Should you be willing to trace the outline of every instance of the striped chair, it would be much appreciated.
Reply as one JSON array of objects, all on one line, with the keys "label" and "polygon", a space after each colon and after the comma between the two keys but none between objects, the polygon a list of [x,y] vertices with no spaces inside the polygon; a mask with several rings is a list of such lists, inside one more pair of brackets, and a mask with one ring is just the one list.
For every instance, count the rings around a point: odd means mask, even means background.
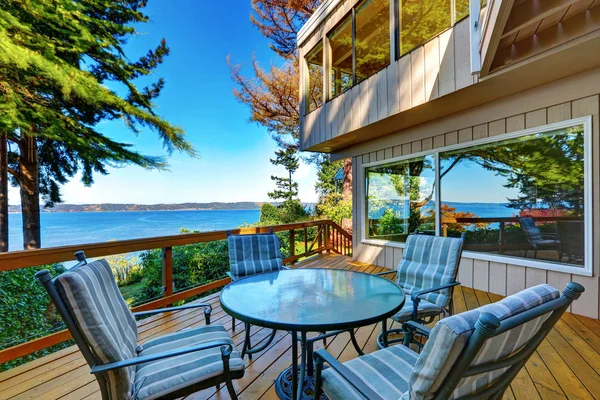
[{"label": "striped chair", "polygon": [[[64,273],[53,279],[47,270],[40,271],[35,275],[47,291],[98,381],[103,399],[121,400],[129,399],[177,398],[225,382],[231,398],[237,398],[231,380],[244,376],[244,362],[223,325],[209,325],[211,306],[207,304],[194,304],[136,313],[131,312],[120,293],[109,265],[105,260],[88,263],[80,256],[80,263]],[[153,339],[138,346],[138,332],[135,317],[190,308],[203,308],[206,321],[206,325],[177,332]]]},{"label": "striped chair", "polygon": [[[228,242],[230,270],[227,274],[234,282],[245,277],[257,274],[288,269],[283,264],[281,253],[281,245],[278,237],[271,229],[270,233],[264,234],[240,235],[230,235],[228,231]],[[260,351],[268,346],[274,338],[275,331],[272,332],[270,337],[261,348],[252,350],[251,338],[251,325],[245,322],[245,339],[242,351],[242,358],[246,353],[251,361],[252,354]],[[235,331],[236,320],[232,316],[232,330]]]},{"label": "striped chair", "polygon": [[[383,275],[396,273],[396,284],[402,288],[406,295],[406,301],[403,307],[392,319],[400,323],[411,320],[420,323],[429,323],[437,316],[441,314],[445,316],[452,314],[452,294],[454,286],[458,285],[456,278],[463,248],[464,238],[435,237],[435,236],[415,234],[408,236],[402,256],[397,271],[388,271],[378,274]],[[407,333],[400,329],[387,330],[387,322],[383,321],[382,332],[378,338],[378,344],[380,348],[402,341],[406,344],[412,341],[412,332]],[[388,335],[402,333],[403,337],[388,341]]]},{"label": "striped chair", "polygon": [[[557,290],[548,285],[541,285],[530,288],[495,303],[443,319],[430,330],[411,321],[406,323],[431,335],[419,355],[403,345],[392,346],[342,364],[324,350],[315,352],[316,372],[315,399],[324,391],[330,399],[408,400],[435,399],[500,399],[514,378],[571,303],[578,298],[584,290],[583,286],[570,282],[561,296]],[[323,370],[323,362],[330,364],[332,368]]]}]

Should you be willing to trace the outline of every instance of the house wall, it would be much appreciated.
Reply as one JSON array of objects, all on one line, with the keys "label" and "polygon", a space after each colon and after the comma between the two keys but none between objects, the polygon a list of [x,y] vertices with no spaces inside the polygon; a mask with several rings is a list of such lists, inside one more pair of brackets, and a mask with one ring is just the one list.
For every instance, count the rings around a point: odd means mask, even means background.
[{"label": "house wall", "polygon": [[497,136],[500,140],[504,134],[579,117],[592,116],[592,136],[593,158],[592,164],[593,230],[593,277],[522,266],[463,257],[459,270],[458,280],[466,286],[502,295],[509,295],[536,284],[548,283],[562,290],[568,281],[578,282],[586,287],[583,297],[572,305],[572,312],[598,319],[600,306],[599,296],[600,252],[598,248],[600,229],[600,170],[599,166],[600,140],[599,123],[600,105],[600,68],[514,95],[420,125],[393,133],[355,146],[334,154],[334,158],[353,157],[353,216],[354,259],[388,268],[397,268],[403,250],[396,244],[362,240],[363,234],[361,221],[365,218],[364,203],[365,180],[363,164],[384,160],[458,143],[465,143],[482,138]]},{"label": "house wall", "polygon": [[[300,144],[302,149],[312,149],[319,144],[336,138],[402,112],[475,84],[479,79],[471,75],[470,62],[469,20],[466,18],[444,32],[396,60],[392,59],[389,66],[365,80],[308,114],[301,113]],[[345,17],[357,0],[346,0],[340,4],[336,10],[300,47],[301,59],[317,45],[336,24]],[[304,102],[305,78],[307,71],[305,67],[301,69],[301,110],[305,110]],[[391,55],[395,54],[393,48],[396,42],[395,38],[391,42]]]}]

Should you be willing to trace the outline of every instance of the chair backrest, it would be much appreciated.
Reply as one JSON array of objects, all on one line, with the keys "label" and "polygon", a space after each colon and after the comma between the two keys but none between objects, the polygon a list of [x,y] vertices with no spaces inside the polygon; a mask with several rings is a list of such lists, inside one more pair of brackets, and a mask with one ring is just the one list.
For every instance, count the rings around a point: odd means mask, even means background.
[{"label": "chair backrest", "polygon": [[231,273],[236,276],[245,276],[278,270],[282,269],[282,260],[279,237],[272,232],[267,234],[237,235],[232,235],[228,237],[229,256]]},{"label": "chair backrest", "polygon": [[[426,235],[409,235],[406,241],[405,246],[398,269],[396,283],[403,288],[406,295],[425,289],[454,282],[457,274],[463,247],[463,239],[444,237],[438,237]],[[445,289],[440,291],[424,295],[423,299],[446,308],[451,299],[452,289]]]},{"label": "chair backrest", "polygon": [[[80,264],[51,280],[42,273],[38,277],[49,293],[81,350],[90,364],[103,364],[137,357],[137,346],[138,332],[135,318],[120,293],[109,265],[105,259],[85,264]],[[106,388],[112,399],[129,398],[134,380],[135,366],[108,371],[105,376]]]},{"label": "chair backrest", "polygon": [[494,303],[443,319],[435,325],[409,379],[410,399],[460,399],[465,397],[472,398],[499,398],[536,348],[573,300],[577,299],[584,290],[580,284],[569,283],[561,296],[558,291],[549,285],[543,284],[525,290]]},{"label": "chair backrest", "polygon": [[534,244],[544,239],[540,230],[537,226],[533,217],[523,217],[519,219],[520,225],[526,235],[528,241],[532,244]]}]

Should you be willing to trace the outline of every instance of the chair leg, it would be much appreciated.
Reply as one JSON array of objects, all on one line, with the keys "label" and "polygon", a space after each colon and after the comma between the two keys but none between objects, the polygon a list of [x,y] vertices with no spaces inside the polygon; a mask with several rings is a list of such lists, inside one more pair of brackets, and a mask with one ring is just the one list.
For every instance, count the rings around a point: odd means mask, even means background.
[{"label": "chair leg", "polygon": [[323,361],[320,357],[316,357],[315,362],[315,378],[314,393],[314,397],[312,397],[316,400],[319,400],[321,396],[322,390],[322,379]]},{"label": "chair leg", "polygon": [[237,394],[232,384],[232,381],[229,379],[225,381],[226,385],[226,386],[231,399],[233,400],[237,400],[238,399]]}]

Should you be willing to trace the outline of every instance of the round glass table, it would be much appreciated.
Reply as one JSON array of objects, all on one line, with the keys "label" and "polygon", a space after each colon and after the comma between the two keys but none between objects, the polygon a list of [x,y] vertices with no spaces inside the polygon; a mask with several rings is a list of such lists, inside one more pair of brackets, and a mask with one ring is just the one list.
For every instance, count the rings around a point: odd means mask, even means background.
[{"label": "round glass table", "polygon": [[[233,317],[246,323],[275,330],[265,346],[247,351],[247,353],[262,351],[270,343],[276,330],[290,331],[292,339],[292,366],[281,373],[276,382],[277,392],[280,398],[295,399],[309,398],[313,387],[312,370],[312,345],[315,341],[344,332],[350,333],[352,342],[359,355],[363,354],[354,336],[354,329],[363,326],[385,321],[401,309],[405,301],[404,293],[396,284],[384,278],[365,273],[331,269],[292,269],[254,275],[229,284],[222,291],[220,297],[222,308]],[[298,370],[298,340],[301,344],[301,366]],[[319,336],[308,338],[307,332],[321,332]],[[245,336],[249,343],[249,329]]]}]

